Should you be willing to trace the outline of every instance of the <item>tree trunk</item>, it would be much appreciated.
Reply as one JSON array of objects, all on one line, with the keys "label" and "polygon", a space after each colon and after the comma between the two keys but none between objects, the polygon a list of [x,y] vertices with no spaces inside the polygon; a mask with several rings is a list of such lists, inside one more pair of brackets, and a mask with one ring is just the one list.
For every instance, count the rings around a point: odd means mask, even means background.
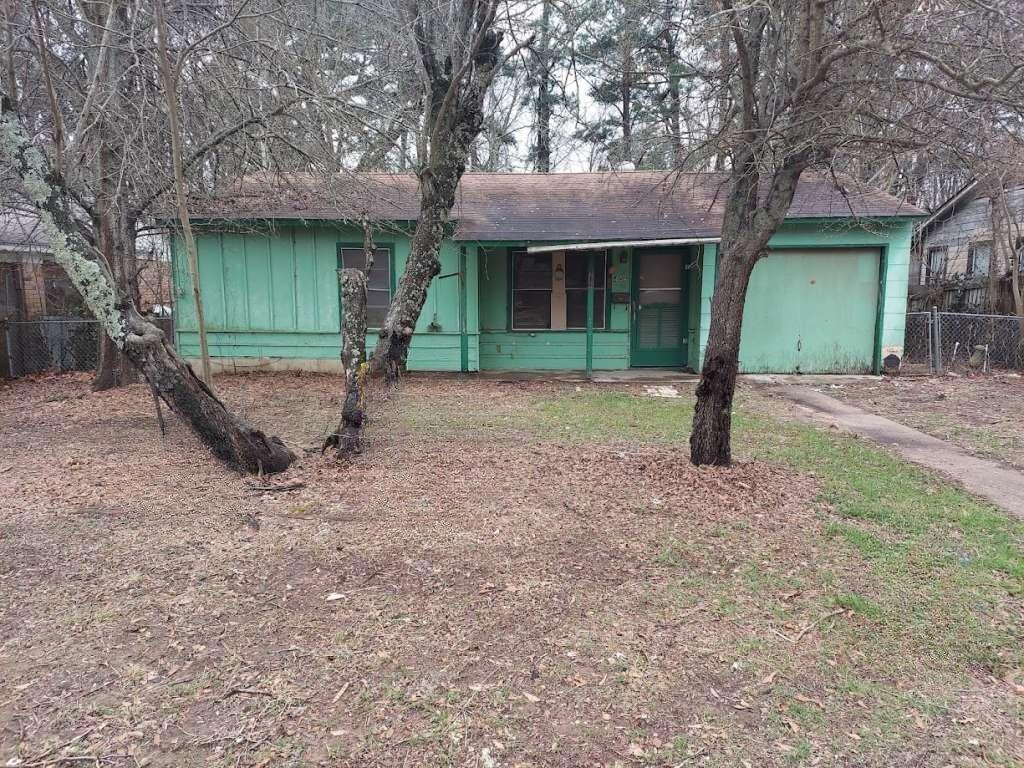
[{"label": "tree trunk", "polygon": [[625,163],[633,163],[632,130],[632,104],[633,64],[633,52],[630,41],[627,37],[623,42],[623,49],[622,58],[623,70],[620,84],[622,141],[620,162]]},{"label": "tree trunk", "polygon": [[166,101],[174,180],[175,203],[187,254],[187,262],[193,297],[198,339],[200,348],[200,363],[201,379],[207,387],[212,390],[212,377],[204,312],[199,276],[197,247],[191,224],[187,205],[181,134],[178,116],[177,88],[179,67],[170,63],[167,47],[167,30],[164,15],[164,0],[156,0],[156,11],[158,47],[160,57],[159,68]]},{"label": "tree trunk", "polygon": [[[121,221],[117,227],[111,220],[116,213],[104,204],[100,207],[97,230],[99,246],[104,259],[113,272],[118,293],[137,305],[139,299],[138,278],[135,254],[135,234],[134,221]],[[97,366],[91,386],[92,391],[104,391],[137,383],[138,376],[132,363],[114,345],[108,336],[102,334],[98,341]]]},{"label": "tree trunk", "polygon": [[[461,168],[457,174],[449,170],[437,180],[429,170],[421,176],[421,198],[420,213],[414,234],[410,253],[380,331],[373,357],[373,368],[383,371],[387,383],[392,384],[404,373],[412,336],[426,298],[427,291],[432,280],[440,271],[439,249],[444,236],[459,179],[462,173]],[[467,144],[461,166],[463,170],[470,151]]]},{"label": "tree trunk", "polygon": [[549,173],[551,169],[551,116],[552,112],[550,58],[550,34],[551,0],[543,0],[539,32],[540,36],[535,54],[537,71],[536,124],[535,170],[540,173]]},{"label": "tree trunk", "polygon": [[665,70],[668,80],[668,89],[669,111],[668,117],[669,139],[671,143],[671,161],[673,169],[682,169],[684,157],[682,143],[682,130],[681,65],[677,51],[676,40],[674,33],[676,4],[675,0],[665,0],[662,9],[662,40],[665,48],[664,57]]},{"label": "tree trunk", "polygon": [[279,439],[267,436],[230,412],[195,375],[190,368],[167,343],[161,330],[140,316],[129,298],[119,297],[109,268],[85,240],[75,226],[63,184],[53,173],[44,155],[36,148],[23,128],[5,95],[0,92],[0,156],[7,171],[21,182],[38,215],[41,233],[46,237],[55,261],[60,264],[115,347],[123,352],[145,378],[152,389],[174,412],[186,420],[197,435],[219,458],[232,466],[251,472],[275,472],[285,470],[295,458]]},{"label": "tree trunk", "polygon": [[[117,292],[137,303],[139,291],[135,254],[135,237],[134,220],[126,227],[123,201],[124,189],[122,181],[123,147],[117,137],[121,136],[121,128],[112,116],[123,114],[122,76],[126,52],[122,35],[125,25],[124,8],[118,4],[110,6],[98,3],[87,5],[86,12],[98,37],[95,64],[95,76],[101,90],[104,107],[97,116],[97,126],[88,134],[96,150],[95,155],[97,185],[94,217],[98,246],[114,278]],[[112,344],[102,340],[100,346],[96,371],[92,384],[93,391],[102,391],[135,383],[139,380],[132,365]]]},{"label": "tree trunk", "polygon": [[339,458],[362,453],[362,434],[365,415],[363,384],[367,368],[365,351],[367,327],[366,321],[368,272],[353,268],[347,268],[340,271],[343,316],[341,357],[345,382],[345,394],[341,419],[333,434],[326,439],[322,451],[333,445]]},{"label": "tree trunk", "polygon": [[433,278],[440,272],[439,249],[447,229],[457,187],[466,167],[473,143],[479,134],[483,123],[483,104],[501,54],[502,34],[490,30],[493,18],[493,6],[487,15],[487,24],[479,30],[465,80],[451,79],[450,62],[443,68],[420,20],[414,24],[421,59],[429,81],[429,89],[426,95],[425,146],[429,147],[429,158],[420,172],[420,208],[409,256],[384,320],[370,365],[372,371],[382,371],[389,385],[394,383],[404,371],[412,336]]},{"label": "tree trunk", "polygon": [[726,199],[716,280],[711,305],[711,316],[707,346],[699,383],[690,443],[692,464],[725,466],[731,463],[731,419],[746,294],[751,274],[758,259],[767,253],[768,242],[782,224],[788,211],[800,177],[812,158],[809,150],[794,154],[773,174],[763,201],[759,200],[761,177],[754,148],[749,147],[734,156],[729,192]]},{"label": "tree trunk", "polygon": [[116,347],[108,335],[101,334],[97,343],[97,365],[91,385],[92,391],[99,392],[121,387],[138,382],[138,377],[133,364]]},{"label": "tree trunk", "polygon": [[725,466],[731,463],[731,420],[733,399],[738,368],[738,357],[745,296],[750,276],[758,256],[757,252],[725,252],[721,258],[711,308],[711,318],[708,341],[699,385],[696,391],[696,402],[690,442],[692,464]]}]

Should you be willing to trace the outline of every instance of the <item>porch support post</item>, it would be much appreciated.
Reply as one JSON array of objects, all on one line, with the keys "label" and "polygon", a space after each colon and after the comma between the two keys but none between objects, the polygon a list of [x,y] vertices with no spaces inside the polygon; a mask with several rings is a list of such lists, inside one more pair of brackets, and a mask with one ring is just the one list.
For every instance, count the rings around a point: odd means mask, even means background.
[{"label": "porch support post", "polygon": [[460,340],[460,371],[466,373],[469,369],[469,354],[467,312],[467,252],[465,246],[460,246],[459,251],[459,318]]},{"label": "porch support post", "polygon": [[587,271],[587,292],[586,315],[586,377],[588,381],[592,379],[593,371],[594,312],[595,253],[592,249],[588,252]]}]

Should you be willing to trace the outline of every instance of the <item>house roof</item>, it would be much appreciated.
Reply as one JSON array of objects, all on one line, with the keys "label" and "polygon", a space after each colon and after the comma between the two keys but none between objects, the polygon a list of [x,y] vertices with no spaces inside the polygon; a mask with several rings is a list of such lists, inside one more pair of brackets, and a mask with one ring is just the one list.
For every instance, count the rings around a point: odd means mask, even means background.
[{"label": "house roof", "polygon": [[[727,174],[635,171],[594,173],[466,173],[461,181],[451,216],[456,223],[455,240],[487,241],[640,240],[713,237],[720,235],[728,180]],[[308,176],[251,177],[211,198],[192,201],[193,215],[219,219],[288,219],[410,221],[418,217],[418,183],[412,174],[342,174],[328,181]],[[787,218],[872,218],[925,215],[921,210],[885,193],[845,182],[841,190],[832,179],[815,174],[804,174]]]},{"label": "house roof", "polygon": [[39,226],[39,221],[37,217],[31,214],[11,208],[1,208],[0,213],[0,250],[50,251],[50,247]]},{"label": "house roof", "polygon": [[916,226],[916,233],[922,233],[932,228],[936,223],[949,217],[960,207],[974,198],[977,194],[979,182],[977,179],[972,179],[945,201],[937,207],[922,221]]}]

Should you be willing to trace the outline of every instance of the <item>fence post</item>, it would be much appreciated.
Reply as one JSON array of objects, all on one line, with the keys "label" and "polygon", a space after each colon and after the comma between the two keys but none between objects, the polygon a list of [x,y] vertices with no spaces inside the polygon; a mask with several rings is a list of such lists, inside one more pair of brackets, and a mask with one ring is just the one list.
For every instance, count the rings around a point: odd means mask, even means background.
[{"label": "fence post", "polygon": [[937,375],[943,375],[942,343],[941,322],[941,314],[935,306],[932,307],[933,327],[933,359],[934,373]]}]

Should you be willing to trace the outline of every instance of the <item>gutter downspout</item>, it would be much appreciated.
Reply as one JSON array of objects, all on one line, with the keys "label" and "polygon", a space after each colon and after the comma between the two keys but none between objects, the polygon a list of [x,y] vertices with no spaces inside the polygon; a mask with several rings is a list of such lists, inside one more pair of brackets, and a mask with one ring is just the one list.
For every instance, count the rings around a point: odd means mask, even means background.
[{"label": "gutter downspout", "polygon": [[466,276],[467,266],[467,254],[465,246],[460,246],[459,253],[459,318],[460,340],[460,370],[464,373],[469,372],[469,347],[467,321],[467,280]]}]

